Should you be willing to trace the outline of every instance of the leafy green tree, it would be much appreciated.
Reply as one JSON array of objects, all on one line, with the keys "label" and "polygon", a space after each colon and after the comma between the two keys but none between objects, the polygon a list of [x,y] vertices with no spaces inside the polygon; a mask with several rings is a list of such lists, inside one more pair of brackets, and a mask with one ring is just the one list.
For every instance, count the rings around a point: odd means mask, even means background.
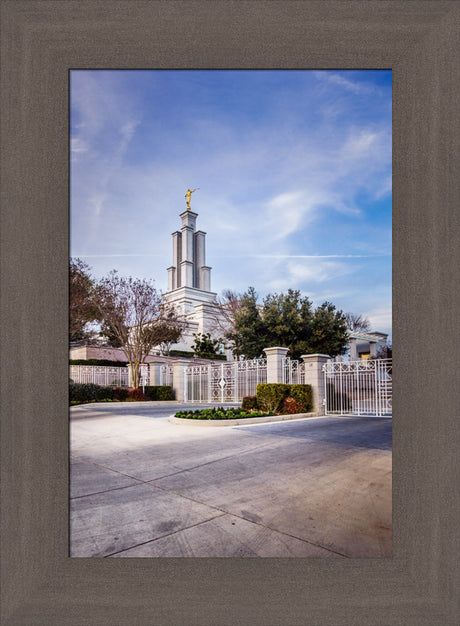
[{"label": "leafy green tree", "polygon": [[90,267],[79,258],[70,259],[69,270],[69,341],[79,341],[85,339],[90,339],[94,334],[90,327],[91,324],[100,320],[100,316],[98,311],[94,304],[94,282],[90,274]]},{"label": "leafy green tree", "polygon": [[234,351],[237,357],[244,354],[247,358],[254,358],[263,354],[263,350],[267,345],[267,336],[266,327],[261,314],[260,308],[257,303],[257,295],[254,288],[250,287],[242,296],[238,310],[234,313],[234,331],[228,334],[227,338],[232,341],[236,347]]},{"label": "leafy green tree", "polygon": [[221,340],[217,339],[212,339],[210,333],[200,334],[202,333],[193,333],[194,338],[194,342],[192,345],[192,349],[196,356],[203,358],[208,358],[218,354],[218,346]]},{"label": "leafy green tree", "polygon": [[312,318],[311,303],[309,299],[301,296],[300,291],[289,289],[287,294],[269,294],[264,300],[262,313],[267,332],[266,339],[269,343],[264,347],[281,346],[289,348],[291,358],[299,358],[308,348],[311,335],[311,326]]},{"label": "leafy green tree", "polygon": [[327,302],[313,311],[311,301],[297,290],[290,289],[287,293],[270,294],[264,299],[262,307],[257,304],[257,295],[254,288],[250,288],[242,297],[240,306],[234,317],[234,337],[230,337],[239,349],[239,354],[243,354],[248,358],[253,358],[262,354],[264,348],[280,346],[289,348],[289,357],[297,359],[303,354],[321,353],[333,356],[345,353],[348,342],[348,333],[345,315],[332,304]]},{"label": "leafy green tree", "polygon": [[312,333],[309,345],[309,349],[310,353],[319,353],[326,354],[332,357],[339,355],[345,354],[348,343],[348,332],[346,318],[342,311],[336,309],[336,308],[331,302],[324,302],[321,306],[316,309],[313,315],[312,322]]}]

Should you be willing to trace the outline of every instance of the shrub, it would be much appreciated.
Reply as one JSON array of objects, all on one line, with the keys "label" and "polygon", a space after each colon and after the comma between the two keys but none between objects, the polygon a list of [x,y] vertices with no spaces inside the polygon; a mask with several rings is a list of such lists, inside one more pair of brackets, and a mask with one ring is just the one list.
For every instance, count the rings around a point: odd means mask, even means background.
[{"label": "shrub", "polygon": [[143,393],[142,389],[138,388],[133,388],[128,390],[128,394],[126,400],[127,401],[144,401],[148,400],[147,396]]},{"label": "shrub", "polygon": [[293,384],[290,391],[289,396],[297,401],[299,410],[298,412],[301,413],[307,412],[312,410],[313,405],[312,400],[312,390],[311,385],[305,384]]},{"label": "shrub", "polygon": [[113,391],[112,387],[105,387],[90,383],[69,383],[69,398],[71,402],[79,402],[77,403],[91,402],[109,399],[113,399]]},{"label": "shrub", "polygon": [[274,414],[271,412],[263,412],[255,411],[249,412],[241,408],[231,408],[225,409],[221,407],[198,410],[188,410],[180,411],[175,414],[176,417],[188,419],[214,420],[229,419],[235,419],[246,418],[261,417]]},{"label": "shrub", "polygon": [[282,408],[284,399],[290,395],[290,391],[291,385],[279,383],[261,383],[257,385],[256,399],[257,397],[257,405],[261,410],[268,411],[279,412]]},{"label": "shrub", "polygon": [[305,412],[303,409],[303,405],[299,403],[297,399],[290,397],[288,397],[283,400],[282,414],[296,414]]},{"label": "shrub", "polygon": [[302,413],[310,411],[312,407],[312,396],[311,385],[296,384],[266,383],[262,383],[257,386],[257,407],[262,410],[270,410],[281,414],[284,410],[284,402],[286,398],[290,398],[296,401],[298,410],[293,412]]},{"label": "shrub", "polygon": [[174,400],[174,394],[172,386],[162,385],[163,386],[157,385],[159,386],[145,386],[145,394],[150,400],[155,401],[167,401]]},{"label": "shrub", "polygon": [[254,410],[258,408],[257,401],[257,397],[255,396],[247,396],[242,398],[242,409],[249,411],[250,410]]},{"label": "shrub", "polygon": [[129,388],[123,387],[117,387],[113,389],[113,399],[117,401],[126,401],[129,392]]}]

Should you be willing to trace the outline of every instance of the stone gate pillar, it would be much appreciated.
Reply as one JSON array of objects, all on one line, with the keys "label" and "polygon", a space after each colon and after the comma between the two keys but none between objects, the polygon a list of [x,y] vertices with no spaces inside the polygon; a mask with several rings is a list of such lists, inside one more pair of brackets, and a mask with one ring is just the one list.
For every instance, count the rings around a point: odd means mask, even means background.
[{"label": "stone gate pillar", "polygon": [[185,369],[190,365],[190,361],[186,360],[181,360],[179,359],[172,362],[173,370],[173,380],[172,387],[173,385],[174,396],[175,400],[182,402],[186,400],[185,375]]},{"label": "stone gate pillar", "polygon": [[267,383],[284,383],[283,360],[290,349],[283,347],[272,347],[264,349],[267,357]]},{"label": "stone gate pillar", "polygon": [[154,361],[149,363],[149,376],[150,384],[151,386],[155,386],[160,385],[160,369],[163,364],[160,362]]},{"label": "stone gate pillar", "polygon": [[313,412],[325,415],[325,407],[323,401],[326,396],[325,378],[321,367],[331,358],[327,355],[319,354],[310,354],[308,355],[302,355],[301,358],[305,365],[305,384],[310,384],[312,387],[312,394]]}]

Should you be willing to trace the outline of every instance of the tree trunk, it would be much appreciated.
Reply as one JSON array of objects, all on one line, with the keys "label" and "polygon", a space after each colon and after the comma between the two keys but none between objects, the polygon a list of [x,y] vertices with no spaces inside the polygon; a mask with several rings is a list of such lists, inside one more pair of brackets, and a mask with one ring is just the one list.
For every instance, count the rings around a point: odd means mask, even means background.
[{"label": "tree trunk", "polygon": [[131,383],[134,388],[138,388],[139,386],[139,364],[134,362],[129,362],[129,366],[131,375]]}]

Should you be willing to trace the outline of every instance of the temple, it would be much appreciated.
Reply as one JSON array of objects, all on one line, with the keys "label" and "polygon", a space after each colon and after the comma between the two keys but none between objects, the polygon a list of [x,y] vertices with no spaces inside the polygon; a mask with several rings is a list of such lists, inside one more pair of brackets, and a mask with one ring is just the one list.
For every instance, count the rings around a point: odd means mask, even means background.
[{"label": "temple", "polygon": [[168,291],[162,295],[164,303],[175,307],[177,313],[184,317],[187,323],[188,329],[184,334],[180,343],[173,345],[175,350],[185,350],[190,351],[194,338],[193,333],[208,333],[215,334],[217,309],[216,304],[216,293],[211,291],[211,267],[206,265],[206,233],[195,228],[198,214],[187,208],[180,216],[182,221],[181,230],[172,233],[173,263],[168,269]]}]

